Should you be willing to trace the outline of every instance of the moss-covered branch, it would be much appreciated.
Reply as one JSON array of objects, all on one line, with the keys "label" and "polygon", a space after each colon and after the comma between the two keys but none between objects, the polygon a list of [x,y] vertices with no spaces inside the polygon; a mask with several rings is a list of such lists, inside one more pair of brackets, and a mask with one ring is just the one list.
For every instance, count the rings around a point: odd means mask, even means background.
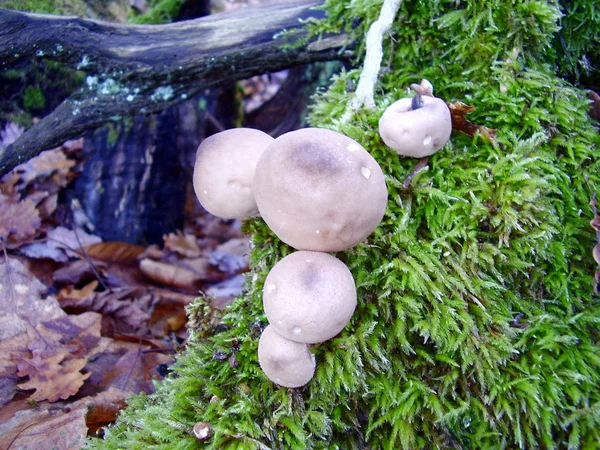
[{"label": "moss-covered branch", "polygon": [[85,84],[53,112],[35,125],[0,155],[0,174],[5,173],[16,165],[67,139],[75,137],[111,119],[139,112],[158,111],[188,98],[209,87],[254,75],[312,61],[345,58],[342,47],[348,42],[342,34],[308,40],[303,28],[303,20],[323,17],[323,12],[313,8],[321,3],[316,0],[295,0],[286,2],[265,2],[258,6],[189,21],[165,25],[123,25],[78,18],[24,13],[0,9],[0,70],[32,58],[45,58],[61,62],[88,73]]}]

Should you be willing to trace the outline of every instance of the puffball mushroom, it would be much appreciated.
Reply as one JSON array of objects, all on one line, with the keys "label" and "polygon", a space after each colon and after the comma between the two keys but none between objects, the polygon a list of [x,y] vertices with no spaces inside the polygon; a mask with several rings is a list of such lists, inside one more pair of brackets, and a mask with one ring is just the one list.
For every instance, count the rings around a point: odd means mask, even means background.
[{"label": "puffball mushroom", "polygon": [[424,95],[411,98],[404,98],[397,101],[388,107],[379,120],[379,132],[385,144],[396,151],[399,155],[421,158],[434,154],[443,147],[450,137],[452,129],[451,116],[450,110],[444,101],[439,98]]},{"label": "puffball mushroom", "polygon": [[263,291],[263,307],[270,324],[281,335],[291,340],[306,343],[316,343],[325,341],[337,335],[348,323],[356,307],[357,298],[354,280],[347,266],[336,258],[326,253],[305,251],[299,251],[286,256],[273,267],[267,276]]},{"label": "puffball mushroom", "polygon": [[270,228],[282,241],[299,250],[310,250],[328,252],[342,251],[352,247],[364,240],[377,226],[383,217],[387,201],[387,190],[382,170],[373,158],[360,144],[348,137],[328,129],[306,128],[281,135],[264,153],[257,164],[254,181],[254,192],[260,214]]},{"label": "puffball mushroom", "polygon": [[253,187],[254,172],[258,161],[264,150],[272,143],[274,139],[262,131],[246,128],[238,128],[223,131],[209,137],[202,142],[197,151],[193,177],[193,184],[196,195],[202,206],[210,213],[220,218],[229,219],[237,218],[242,219],[258,215],[258,210],[254,196]]},{"label": "puffball mushroom", "polygon": [[282,386],[292,388],[303,386],[311,380],[315,371],[315,360],[314,355],[310,353],[307,345],[302,343],[292,341],[278,334],[270,324],[263,331],[260,338],[258,348],[258,356],[260,367],[270,380]]}]

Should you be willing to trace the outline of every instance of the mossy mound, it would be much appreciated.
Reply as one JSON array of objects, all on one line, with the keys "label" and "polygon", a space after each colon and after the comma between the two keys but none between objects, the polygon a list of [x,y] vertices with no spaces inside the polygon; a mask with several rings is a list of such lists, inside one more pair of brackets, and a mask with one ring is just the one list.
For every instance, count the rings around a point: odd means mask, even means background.
[{"label": "mossy mound", "polygon": [[[195,329],[187,351],[178,358],[175,374],[160,384],[155,395],[135,397],[103,440],[90,442],[91,448],[238,449],[388,449],[600,448],[600,354],[597,340],[600,300],[593,292],[595,264],[591,256],[596,237],[589,223],[591,192],[600,190],[599,135],[587,115],[586,95],[555,75],[563,57],[552,46],[562,21],[558,3],[538,1],[442,2],[404,2],[385,47],[384,67],[376,93],[377,111],[361,111],[345,124],[341,120],[359,72],[343,73],[317,101],[310,124],[337,130],[359,141],[382,165],[389,191],[388,209],[381,225],[367,242],[337,256],[348,265],[357,282],[359,305],[350,324],[337,338],[313,347],[318,362],[315,378],[302,389],[277,388],[259,369],[256,353],[261,324],[265,323],[260,294],[268,269],[292,250],[280,242],[260,219],[244,224],[254,243],[247,293],[227,309],[217,330],[203,319],[207,304],[201,299],[190,309]],[[454,133],[449,145],[430,159],[427,170],[418,173],[407,190],[401,185],[417,160],[401,159],[384,147],[377,133],[377,120],[386,106],[406,93],[406,86],[423,78],[434,83],[436,96],[473,105],[478,109],[469,115],[471,122],[498,130],[496,141]],[[360,37],[379,13],[380,1],[364,1],[328,3],[330,21],[316,27],[334,30],[341,22]],[[203,442],[196,439],[191,430],[198,421],[209,422],[213,434]]]}]

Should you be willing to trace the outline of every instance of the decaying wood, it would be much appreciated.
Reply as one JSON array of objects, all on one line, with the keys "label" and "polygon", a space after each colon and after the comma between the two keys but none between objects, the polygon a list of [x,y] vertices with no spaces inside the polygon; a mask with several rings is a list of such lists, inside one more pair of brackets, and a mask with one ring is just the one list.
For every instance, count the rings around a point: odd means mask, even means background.
[{"label": "decaying wood", "polygon": [[260,6],[243,8],[199,19],[164,25],[124,25],[79,18],[32,14],[0,9],[0,69],[6,69],[23,60],[45,58],[61,62],[87,73],[85,84],[50,114],[28,130],[15,142],[0,153],[0,175],[45,150],[77,137],[111,119],[136,113],[155,112],[184,100],[209,87],[258,74],[312,61],[339,59],[346,56],[341,49],[347,44],[344,36],[332,36],[304,42],[303,20],[322,17],[323,12],[315,9],[323,0],[264,1]]}]

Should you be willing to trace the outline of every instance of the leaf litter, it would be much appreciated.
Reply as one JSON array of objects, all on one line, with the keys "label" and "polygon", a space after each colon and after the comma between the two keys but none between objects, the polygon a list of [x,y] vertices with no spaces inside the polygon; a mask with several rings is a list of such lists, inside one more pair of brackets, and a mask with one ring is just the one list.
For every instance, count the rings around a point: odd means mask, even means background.
[{"label": "leaf litter", "polygon": [[[221,308],[242,292],[243,274],[248,269],[249,240],[241,233],[239,221],[221,220],[209,215],[193,200],[187,201],[186,216],[190,218],[183,229],[166,234],[162,246],[152,245],[147,247],[118,242],[105,242],[94,234],[93,228],[76,202],[59,206],[60,193],[81,173],[83,140],[75,140],[43,153],[15,169],[0,179],[0,448],[39,448],[40,441],[51,448],[78,449],[85,445],[85,438],[115,420],[128,394],[153,391],[155,381],[162,377],[173,356],[185,343],[187,337],[185,307],[199,295],[206,296],[211,312]],[[15,140],[24,130],[10,122],[0,133],[0,148]],[[71,209],[71,214],[59,213],[66,207]]]}]

